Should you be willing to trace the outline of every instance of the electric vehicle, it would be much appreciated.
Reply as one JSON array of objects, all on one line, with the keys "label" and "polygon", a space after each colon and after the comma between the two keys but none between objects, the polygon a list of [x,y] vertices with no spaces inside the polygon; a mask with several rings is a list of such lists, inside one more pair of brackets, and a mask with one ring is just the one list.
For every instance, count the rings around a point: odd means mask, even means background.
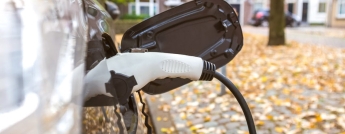
[{"label": "electric vehicle", "polygon": [[[114,44],[114,31],[111,21],[111,17],[103,7],[93,0],[52,0],[44,1],[30,0],[23,2],[23,9],[18,9],[16,3],[10,0],[1,1],[1,14],[6,17],[1,18],[1,32],[4,32],[1,39],[5,47],[1,52],[1,78],[2,84],[0,89],[1,93],[0,114],[0,133],[82,133],[81,121],[83,109],[99,107],[114,107],[113,113],[116,117],[112,126],[117,129],[111,133],[152,133],[152,129],[148,123],[147,114],[138,110],[137,105],[138,101],[132,96],[140,90],[148,94],[158,94],[166,92],[195,80],[210,80],[215,77],[225,84],[232,92],[243,108],[251,133],[255,133],[255,126],[248,107],[243,97],[233,84],[214,70],[231,61],[241,49],[243,45],[242,31],[236,14],[231,6],[222,0],[197,0],[186,3],[148,19],[128,30],[124,35],[120,47]],[[140,114],[145,115],[144,126],[140,123]]]},{"label": "electric vehicle", "polygon": [[17,133],[28,133],[32,134],[41,133],[81,133],[81,118],[83,99],[83,82],[85,71],[85,53],[87,40],[88,26],[82,2],[78,0],[72,1],[63,0],[59,1],[51,0],[46,1],[34,0],[0,0],[0,20],[1,44],[0,61],[1,65],[0,70],[0,134]]}]

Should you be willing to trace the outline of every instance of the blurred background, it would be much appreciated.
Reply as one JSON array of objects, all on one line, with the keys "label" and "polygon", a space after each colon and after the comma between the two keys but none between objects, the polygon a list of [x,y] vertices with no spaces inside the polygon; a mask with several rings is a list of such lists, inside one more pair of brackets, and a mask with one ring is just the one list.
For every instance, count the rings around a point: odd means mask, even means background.
[{"label": "blurred background", "polygon": [[[252,112],[257,128],[257,132],[261,134],[281,133],[294,134],[345,134],[345,0],[226,0],[237,12],[242,28],[244,36],[244,45],[242,50],[235,59],[219,70],[229,78],[237,86],[244,96]],[[151,95],[143,94],[147,105],[146,110],[150,118],[150,123],[154,129],[154,133],[161,134],[190,134],[194,133],[247,134],[248,130],[243,113],[236,100],[228,90],[221,85],[219,81],[215,80],[211,82],[194,82],[171,91],[160,95]],[[69,98],[65,99],[67,91],[73,95],[72,89],[61,87],[52,87],[48,81],[39,91],[33,91],[45,96],[52,89],[57,92],[50,93],[52,97],[48,96],[41,101],[48,106],[42,108],[52,110],[45,113],[34,115],[33,119],[45,115],[42,120],[47,122],[47,129],[40,130],[46,132],[56,132],[49,128],[57,124],[63,129],[56,133],[80,132],[80,130],[66,131],[83,126],[81,132],[86,133],[115,133],[119,131],[116,125],[113,107],[101,108],[83,108],[83,116],[82,123],[78,123],[82,109],[71,104],[73,99]],[[192,0],[98,0],[97,6],[105,6],[109,3],[114,4],[117,12],[109,16],[118,19],[112,20],[110,25],[114,25],[116,34],[115,39],[116,43],[120,45],[123,32],[148,18]],[[54,35],[49,36],[52,40],[69,40],[71,46],[75,46],[73,42],[79,31],[81,36],[86,33],[84,22],[78,22],[77,27],[70,27],[56,39]],[[0,30],[0,33],[18,35],[20,27],[16,27],[22,22],[12,23],[11,20],[0,22],[9,26],[6,32]],[[66,25],[63,20],[57,25],[50,27],[56,20],[53,16],[52,22],[48,21],[44,23],[46,30],[58,31],[60,25]],[[18,45],[20,49],[20,38],[13,35],[13,42],[3,42],[6,46],[4,50],[10,50]],[[74,10],[82,10],[81,3],[73,3],[72,7],[68,2],[66,8],[60,7],[68,13],[61,15],[68,15],[73,7],[79,7]],[[10,55],[11,61],[23,62],[19,50],[13,50],[16,56]],[[4,66],[5,69],[12,70],[17,74],[23,73],[11,66],[20,66],[14,63],[9,66]],[[33,83],[37,80],[29,73],[25,78],[19,78]],[[74,20],[78,20],[83,17],[77,15],[60,17]],[[19,10],[24,2],[20,0],[13,0]],[[9,91],[5,81],[1,81],[3,91]],[[51,49],[43,57],[47,57],[55,53],[55,49]],[[58,98],[51,104],[44,101],[53,98]],[[22,89],[21,84],[12,84],[18,90]],[[28,44],[27,50],[39,46]],[[71,70],[80,63],[76,60],[74,66],[69,68]],[[47,68],[52,68],[56,66],[48,63]],[[22,101],[9,98],[12,102]],[[35,52],[29,52],[22,55],[30,55]],[[22,94],[13,94],[13,96],[25,96]],[[142,109],[142,104],[138,103],[138,108]],[[69,113],[69,108],[77,109]],[[80,97],[76,104],[82,103]],[[9,72],[6,76],[15,76]],[[22,81],[13,77],[13,81]],[[22,93],[14,90],[10,93]],[[0,95],[2,98],[6,97],[5,93]],[[59,68],[66,68],[62,63]],[[56,52],[57,57],[63,55]],[[68,79],[72,83],[81,84]],[[55,79],[54,72],[50,73]],[[33,71],[40,72],[38,68]],[[79,49],[81,54],[84,49]],[[142,115],[141,121],[145,120]],[[6,54],[7,51],[0,51]],[[5,124],[0,124],[1,128]],[[81,61],[85,60],[79,57]],[[146,133],[141,131],[137,133]],[[13,20],[17,20],[14,16]],[[50,119],[54,119],[53,123]]]},{"label": "blurred background", "polygon": [[[263,134],[274,133],[336,134],[345,133],[345,5],[345,0],[281,0],[285,20],[283,32],[284,42],[274,46],[269,45],[269,30],[279,30],[270,26],[269,22],[270,11],[275,10],[270,7],[271,0],[225,0],[237,11],[244,34],[244,47],[237,57],[224,68],[226,74],[243,93],[252,111],[257,127],[258,132]],[[244,117],[240,108],[235,99],[227,89],[223,89],[218,81],[211,82],[194,82],[165,94],[153,96],[146,95],[146,100],[149,105],[150,116],[156,133],[248,133]],[[116,40],[119,42],[124,31],[133,25],[140,22],[144,19],[189,1],[187,0],[134,0],[126,2],[119,2],[122,0],[111,0],[117,3],[121,12],[120,19],[115,21],[117,36]]]}]

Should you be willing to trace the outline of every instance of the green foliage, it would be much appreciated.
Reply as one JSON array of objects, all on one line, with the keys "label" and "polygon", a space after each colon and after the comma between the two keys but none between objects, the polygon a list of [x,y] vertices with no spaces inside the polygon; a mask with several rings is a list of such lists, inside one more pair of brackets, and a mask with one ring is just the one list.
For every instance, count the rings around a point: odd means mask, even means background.
[{"label": "green foliage", "polygon": [[144,14],[140,15],[130,14],[126,14],[120,17],[122,18],[119,19],[128,20],[141,20],[149,18],[149,15]]},{"label": "green foliage", "polygon": [[143,21],[141,20],[124,20],[118,19],[120,20],[116,20],[115,23],[116,28],[115,30],[116,34],[121,34],[125,33],[128,29],[141,22]]},{"label": "green foliage", "polygon": [[132,2],[134,2],[134,0],[108,0],[117,4],[126,4]]}]

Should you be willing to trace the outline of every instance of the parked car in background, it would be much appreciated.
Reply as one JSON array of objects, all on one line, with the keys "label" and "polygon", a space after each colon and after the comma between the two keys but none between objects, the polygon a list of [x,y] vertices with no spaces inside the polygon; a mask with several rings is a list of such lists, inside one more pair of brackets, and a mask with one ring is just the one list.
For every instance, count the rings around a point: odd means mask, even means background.
[{"label": "parked car in background", "polygon": [[120,14],[120,11],[118,7],[115,3],[109,1],[105,1],[105,8],[113,20],[117,19]]},{"label": "parked car in background", "polygon": [[[270,11],[267,9],[262,9],[255,11],[249,23],[254,26],[262,26],[266,27],[269,26],[269,19],[268,19],[270,15]],[[289,12],[286,12],[285,14],[286,22],[286,26],[297,27],[299,26],[301,22],[300,21],[297,16]]]}]

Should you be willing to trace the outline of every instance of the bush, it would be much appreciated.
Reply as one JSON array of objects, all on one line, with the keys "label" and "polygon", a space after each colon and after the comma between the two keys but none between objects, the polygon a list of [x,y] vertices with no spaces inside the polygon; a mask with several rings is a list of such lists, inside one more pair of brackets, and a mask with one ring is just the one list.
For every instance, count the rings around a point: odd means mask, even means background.
[{"label": "bush", "polygon": [[116,34],[122,34],[130,28],[137,24],[141,22],[143,20],[116,20],[114,24],[115,24],[115,30]]},{"label": "bush", "polygon": [[143,20],[149,18],[149,15],[140,15],[130,14],[126,14],[122,16],[121,15],[120,19],[127,20]]}]

